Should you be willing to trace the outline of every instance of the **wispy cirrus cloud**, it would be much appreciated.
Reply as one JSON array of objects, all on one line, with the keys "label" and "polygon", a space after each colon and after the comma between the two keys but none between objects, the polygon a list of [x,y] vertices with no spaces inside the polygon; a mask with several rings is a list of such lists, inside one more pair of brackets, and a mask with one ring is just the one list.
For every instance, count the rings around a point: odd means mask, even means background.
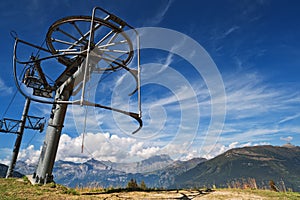
[{"label": "wispy cirrus cloud", "polygon": [[283,119],[278,122],[278,124],[279,124],[291,121],[300,117],[300,114],[294,114],[296,115],[287,116],[283,118]]},{"label": "wispy cirrus cloud", "polygon": [[292,101],[297,101],[300,95],[300,93],[296,91],[292,92],[285,89],[270,85],[264,81],[262,77],[256,73],[251,73],[245,74],[238,73],[240,74],[235,74],[224,77],[225,81],[227,100],[227,106],[228,116],[232,118],[238,119],[250,117],[257,117],[257,119],[260,119],[262,115],[267,116],[271,113],[281,112],[285,115],[286,114],[291,115],[287,112],[292,112],[296,105],[289,103]]},{"label": "wispy cirrus cloud", "polygon": [[234,26],[230,28],[224,33],[224,37],[228,36],[230,34],[235,31],[239,29],[239,26]]},{"label": "wispy cirrus cloud", "polygon": [[155,15],[144,24],[144,26],[157,26],[164,18],[164,17],[173,3],[173,0],[168,0],[166,4],[161,6]]},{"label": "wispy cirrus cloud", "polygon": [[13,87],[9,87],[9,86],[5,84],[4,80],[0,78],[0,94],[1,96],[4,95],[6,96],[12,94],[13,91]]},{"label": "wispy cirrus cloud", "polygon": [[[284,138],[290,138],[284,134],[299,130],[299,127],[284,126],[278,126],[298,117],[293,115],[299,94],[296,92],[292,93],[283,89],[275,88],[264,81],[262,76],[256,73],[224,75],[224,82],[227,93],[227,120],[222,133],[216,143],[212,146],[201,146],[204,140],[217,140],[204,134],[211,118],[211,105],[209,91],[199,80],[191,80],[188,84],[176,85],[174,81],[179,79],[167,69],[160,74],[167,73],[169,78],[163,82],[156,82],[155,77],[159,79],[157,74],[150,78],[155,84],[159,83],[166,86],[168,82],[177,87],[172,88],[172,92],[163,92],[161,96],[152,96],[150,90],[145,94],[147,98],[143,102],[143,118],[145,126],[137,135],[131,135],[130,130],[134,129],[134,125],[128,116],[114,114],[110,112],[97,111],[92,109],[93,115],[89,114],[86,121],[87,129],[84,142],[85,153],[81,155],[82,134],[82,128],[85,118],[84,107],[74,106],[69,108],[64,131],[69,129],[68,134],[62,135],[57,159],[62,159],[79,162],[92,157],[101,160],[124,161],[144,159],[149,156],[164,153],[168,153],[181,160],[193,157],[202,157],[211,158],[232,148],[250,145],[271,144]],[[196,135],[190,130],[194,115],[187,115],[183,117],[182,112],[194,113],[198,108],[200,112],[200,120]],[[78,133],[71,132],[74,122],[70,123],[75,117],[80,126],[72,129]],[[118,95],[117,105],[123,105],[123,99]],[[177,141],[181,143],[181,148],[178,149]],[[124,108],[129,108],[126,104]],[[277,117],[276,113],[281,113]]]},{"label": "wispy cirrus cloud", "polygon": [[[171,68],[178,60],[175,54],[167,53],[165,59],[158,59],[158,63],[142,66],[142,87],[148,88],[142,92],[144,98],[142,103],[144,126],[142,130],[135,135],[131,135],[130,130],[134,130],[134,125],[128,116],[115,114],[96,108],[91,108],[86,118],[84,107],[77,106],[69,107],[64,130],[69,134],[63,134],[57,159],[65,159],[78,162],[92,157],[103,160],[123,161],[133,159],[142,159],[155,154],[168,153],[175,155],[181,155],[180,160],[192,157],[205,157],[210,158],[231,148],[247,145],[274,143],[275,138],[285,137],[282,132],[289,129],[276,126],[288,121],[298,117],[293,114],[300,96],[297,91],[292,92],[282,88],[268,84],[260,74],[253,72],[247,72],[240,71],[234,74],[223,74],[224,83],[227,97],[227,120],[220,138],[211,138],[205,134],[211,118],[211,101],[210,92],[200,77],[193,78],[184,74],[184,68]],[[128,93],[133,84],[125,76],[121,79],[115,78],[108,82],[112,93],[112,97],[106,98],[110,95],[101,96],[106,104],[127,110],[136,103],[136,99],[128,97]],[[87,127],[84,144],[87,149],[86,154],[81,154],[82,134],[84,122]],[[204,140],[218,140],[214,146],[201,146]],[[113,83],[119,85],[120,89],[113,87]],[[71,151],[72,145],[77,151]],[[177,149],[179,143],[181,148]]]}]

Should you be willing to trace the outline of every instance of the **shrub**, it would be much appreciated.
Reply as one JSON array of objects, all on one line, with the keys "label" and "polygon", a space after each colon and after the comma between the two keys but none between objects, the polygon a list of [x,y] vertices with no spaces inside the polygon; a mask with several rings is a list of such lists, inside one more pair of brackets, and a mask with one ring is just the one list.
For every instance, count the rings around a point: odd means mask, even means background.
[{"label": "shrub", "polygon": [[141,184],[140,185],[140,189],[143,190],[147,190],[147,187],[144,181],[142,180]]},{"label": "shrub", "polygon": [[135,179],[131,179],[127,184],[127,189],[131,190],[135,190],[139,188],[137,183]]}]

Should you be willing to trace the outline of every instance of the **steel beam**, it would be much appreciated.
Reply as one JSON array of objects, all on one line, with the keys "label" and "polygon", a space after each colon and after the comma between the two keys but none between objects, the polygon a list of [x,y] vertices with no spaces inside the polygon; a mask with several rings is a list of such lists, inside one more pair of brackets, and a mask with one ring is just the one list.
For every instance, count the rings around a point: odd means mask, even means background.
[{"label": "steel beam", "polygon": [[[45,184],[53,181],[52,171],[54,164],[57,151],[63,125],[67,108],[67,104],[54,104],[52,108],[51,115],[48,124],[45,141],[44,142],[36,171],[33,175],[33,180],[34,178],[35,183],[41,183]],[[56,96],[56,100],[68,101],[70,96],[70,91],[67,90],[62,93],[57,92]]]},{"label": "steel beam", "polygon": [[[53,177],[52,173],[61,134],[67,109],[68,104],[58,103],[53,105],[50,117],[47,128],[45,141],[44,142],[36,171],[32,176],[33,180],[33,184],[38,183],[47,184],[45,183],[53,182]],[[85,63],[82,63],[78,70],[70,77],[58,88],[56,92],[55,101],[68,101],[73,92],[73,88],[81,82],[83,74],[82,72],[85,65]]]},{"label": "steel beam", "polygon": [[9,167],[7,171],[6,178],[8,178],[12,176],[19,152],[20,147],[23,135],[26,122],[26,120],[28,113],[30,105],[30,99],[28,98],[27,97],[25,103],[24,107],[20,124],[17,134],[17,136],[14,147],[12,157],[12,159],[10,163]]}]

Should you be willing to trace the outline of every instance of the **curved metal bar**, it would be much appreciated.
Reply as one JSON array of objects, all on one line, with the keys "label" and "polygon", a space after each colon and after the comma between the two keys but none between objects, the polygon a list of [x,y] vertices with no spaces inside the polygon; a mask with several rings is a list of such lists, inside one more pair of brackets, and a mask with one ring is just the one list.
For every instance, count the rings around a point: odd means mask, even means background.
[{"label": "curved metal bar", "polygon": [[[31,100],[39,103],[54,104],[67,104],[80,105],[80,100],[74,101],[48,101],[40,99],[37,99],[33,98],[24,92],[23,91],[21,88],[21,87],[17,78],[18,76],[17,77],[16,63],[17,65],[16,55],[15,53],[18,41],[17,38],[15,41],[13,59],[13,66],[14,80],[18,90],[23,96]],[[139,124],[139,128],[132,132],[134,133],[131,134],[135,134],[136,133],[142,128],[143,124],[139,114],[131,112],[125,111],[119,109],[113,108],[99,104],[93,103],[86,101],[85,102],[84,100],[83,105],[90,106],[92,106],[105,109],[110,110],[127,115],[131,117],[136,120]]]},{"label": "curved metal bar", "polygon": [[[25,61],[21,61],[17,58],[17,54],[16,50],[19,42],[23,43],[28,45],[29,44],[31,43],[28,43],[18,38],[15,38],[14,53],[14,59],[20,64],[28,64],[45,60],[49,59],[54,58],[62,57],[68,55],[81,55],[87,52],[87,50],[86,50],[79,52],[67,52],[60,54],[52,54],[52,55],[41,58],[34,60]],[[34,47],[36,46],[31,45],[29,45]],[[51,53],[50,51],[49,53]]]},{"label": "curved metal bar", "polygon": [[18,77],[17,74],[16,64],[17,64],[16,54],[16,50],[18,41],[16,38],[14,46],[13,63],[13,68],[14,80],[17,88],[22,95],[27,98],[34,101],[41,103],[53,104],[53,101],[48,101],[37,99],[35,99],[23,92],[23,90],[22,90],[18,80],[17,77]]},{"label": "curved metal bar", "polygon": [[[29,64],[49,59],[61,57],[65,56],[66,54],[54,54],[50,56],[44,57],[39,59],[26,61],[20,61],[17,57],[17,51],[16,53],[17,47],[19,42],[26,44],[28,43],[24,43],[23,40],[17,39],[16,37],[14,46],[13,63],[14,63],[13,66],[15,78],[15,82],[19,91],[20,91],[22,95],[34,101],[42,103],[54,104],[54,101],[47,101],[35,99],[29,96],[23,92],[21,88],[17,79],[16,80],[17,75],[16,68],[16,62],[20,64]],[[135,89],[128,95],[131,96],[137,91],[139,87],[138,85],[139,79],[137,75],[129,68],[124,65],[125,64],[120,65],[120,63],[116,63],[120,66],[132,74],[137,84]],[[80,55],[85,52],[87,52],[87,50],[84,51],[80,53],[68,53],[67,55]]]},{"label": "curved metal bar", "polygon": [[138,71],[136,75],[134,72],[136,70],[133,70],[129,68],[124,65],[125,66],[120,66],[129,72],[134,78],[136,82],[136,86],[134,90],[130,93],[129,92],[128,96],[132,96],[135,92],[139,90],[139,84]]},{"label": "curved metal bar", "polygon": [[[138,67],[137,71],[129,68],[123,63],[116,62],[117,65],[126,70],[132,74],[137,84],[136,88],[128,95],[130,96],[134,94],[134,93],[138,91],[138,113],[130,112],[110,107],[95,103],[90,102],[83,99],[74,101],[49,101],[41,99],[37,99],[27,94],[22,90],[18,79],[17,72],[17,63],[22,64],[29,64],[42,61],[49,59],[56,58],[73,55],[77,56],[85,54],[88,56],[90,49],[78,52],[66,51],[62,53],[57,54],[53,54],[53,52],[49,50],[27,42],[18,38],[17,34],[14,32],[10,33],[15,40],[13,59],[13,66],[14,80],[17,87],[21,94],[27,98],[40,103],[53,104],[66,104],[81,105],[92,106],[109,110],[123,114],[131,117],[139,123],[139,127],[131,134],[134,134],[142,128],[143,124],[141,117],[141,105],[140,82],[140,50],[139,35],[137,31],[131,26],[116,16],[99,7],[94,10],[98,9],[104,12],[109,15],[106,19],[111,20],[118,24],[122,27],[127,26],[131,29],[136,33],[137,41],[137,51]],[[51,56],[48,56],[34,60],[22,61],[17,58],[17,47],[19,42],[24,44],[52,54]],[[91,32],[90,37],[90,42],[93,36]],[[93,23],[93,18],[90,22]],[[114,61],[111,62],[115,63]]]},{"label": "curved metal bar", "polygon": [[130,116],[131,117],[136,120],[139,124],[138,130],[137,128],[136,130],[131,133],[134,134],[140,130],[143,126],[143,123],[139,115],[139,114],[131,112],[129,112],[114,108],[106,106],[99,104],[94,103],[84,100],[83,102],[77,101],[79,102],[74,103],[74,105],[81,105],[82,102],[82,105],[91,106],[97,107],[109,110],[120,113],[126,115]]},{"label": "curved metal bar", "polygon": [[[138,99],[139,115],[141,116],[141,103],[140,82],[140,46],[139,35],[137,31],[130,25],[124,21],[120,18],[113,14],[100,7],[94,7],[92,13],[91,28],[90,32],[92,29],[93,21],[95,16],[96,10],[99,10],[107,14],[108,15],[108,19],[110,19],[116,23],[117,23],[122,27],[127,26],[135,32],[137,41],[137,57],[138,67],[137,74],[136,74],[129,68],[124,64],[120,65],[123,68],[132,74],[137,84],[136,83],[136,88],[130,93],[127,95],[132,96],[137,90],[138,92]],[[94,37],[91,31],[90,38],[90,40]],[[89,40],[89,45],[90,47],[90,42]]]}]

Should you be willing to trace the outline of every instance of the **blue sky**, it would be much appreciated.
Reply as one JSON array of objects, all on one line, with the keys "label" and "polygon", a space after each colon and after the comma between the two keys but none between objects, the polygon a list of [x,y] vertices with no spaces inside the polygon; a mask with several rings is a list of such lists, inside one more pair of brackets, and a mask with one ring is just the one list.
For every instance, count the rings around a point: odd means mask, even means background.
[{"label": "blue sky", "polygon": [[[217,135],[211,134],[208,129],[212,117],[211,112],[212,94],[203,77],[199,75],[193,66],[179,55],[156,49],[145,49],[141,51],[143,69],[142,70],[142,95],[143,117],[145,126],[141,132],[134,135],[130,135],[131,126],[125,117],[114,116],[111,112],[95,109],[89,109],[89,113],[95,117],[87,120],[88,128],[85,140],[86,150],[81,154],[82,129],[84,118],[82,108],[75,106],[69,107],[57,158],[79,162],[91,158],[123,162],[142,159],[156,154],[167,153],[176,159],[188,159],[194,157],[205,157],[210,158],[231,148],[244,146],[265,144],[280,145],[290,142],[295,145],[300,145],[300,90],[299,74],[300,70],[300,42],[298,38],[300,34],[300,3],[296,1],[245,0],[207,1],[157,1],[120,0],[106,1],[48,1],[26,0],[2,2],[0,6],[1,22],[0,20],[1,52],[0,63],[2,68],[0,76],[0,114],[3,115],[16,89],[13,80],[12,66],[13,40],[10,35],[11,30],[16,31],[21,39],[37,44],[42,44],[49,27],[53,22],[63,17],[74,15],[90,15],[93,7],[100,6],[120,17],[136,28],[159,27],[173,30],[190,37],[204,48],[214,62],[221,76],[226,94],[226,115],[222,129],[217,130]],[[45,131],[41,134],[26,129],[19,158],[31,162],[36,161],[45,136]],[[10,158],[15,135],[0,133],[0,161],[5,162]],[[3,117],[20,118],[25,99],[18,93],[12,105]],[[49,118],[51,106],[32,103],[30,114]],[[97,87],[107,96],[113,93],[107,85],[121,78],[116,74],[103,85]],[[184,47],[184,52],[194,52],[182,41],[174,41],[173,49]],[[113,98],[101,99],[96,100],[108,103]],[[184,81],[176,82],[174,78],[181,77]],[[203,141],[211,139],[215,142],[207,144]],[[122,105],[121,100],[116,105]],[[125,90],[121,86],[120,91]]]}]

